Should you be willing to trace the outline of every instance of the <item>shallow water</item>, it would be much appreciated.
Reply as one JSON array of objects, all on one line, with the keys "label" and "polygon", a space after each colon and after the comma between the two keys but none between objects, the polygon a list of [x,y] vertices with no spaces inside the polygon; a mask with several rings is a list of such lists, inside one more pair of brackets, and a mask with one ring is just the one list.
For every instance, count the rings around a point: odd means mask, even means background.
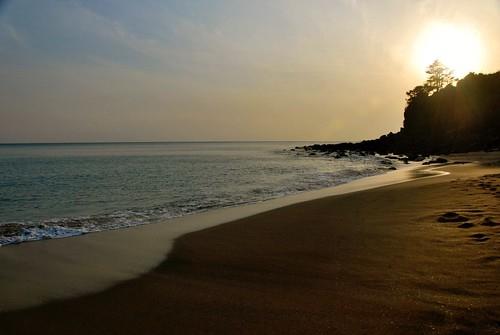
[{"label": "shallow water", "polygon": [[254,203],[300,192],[328,187],[387,171],[388,166],[381,163],[384,158],[369,156],[354,156],[336,159],[326,156],[309,156],[306,152],[288,150],[308,143],[302,142],[261,142],[207,143],[155,143],[75,144],[0,145],[0,245],[40,239],[64,237],[99,231],[139,225],[214,209]]}]

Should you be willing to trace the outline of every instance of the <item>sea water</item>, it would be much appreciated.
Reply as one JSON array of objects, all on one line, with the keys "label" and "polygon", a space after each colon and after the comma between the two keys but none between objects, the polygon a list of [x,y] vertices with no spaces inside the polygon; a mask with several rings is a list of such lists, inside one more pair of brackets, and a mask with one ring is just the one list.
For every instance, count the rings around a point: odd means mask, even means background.
[{"label": "sea water", "polygon": [[387,172],[388,162],[383,157],[354,155],[336,159],[328,155],[311,155],[307,151],[290,149],[311,143],[303,142],[230,142],[170,143],[100,143],[78,144],[0,144],[0,245],[43,239],[59,238],[162,221],[168,223],[168,219],[214,209],[254,203],[301,192],[333,186],[364,177]]}]

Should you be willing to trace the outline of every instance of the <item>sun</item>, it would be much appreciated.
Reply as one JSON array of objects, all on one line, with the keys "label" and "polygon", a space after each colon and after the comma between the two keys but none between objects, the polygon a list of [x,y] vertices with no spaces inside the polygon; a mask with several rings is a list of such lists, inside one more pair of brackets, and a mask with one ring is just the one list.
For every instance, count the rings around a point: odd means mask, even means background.
[{"label": "sun", "polygon": [[438,23],[440,24],[433,24],[423,31],[416,41],[414,55],[414,62],[418,71],[424,74],[426,69],[434,60],[438,59],[446,66],[453,71],[453,75],[457,78],[462,78],[470,72],[475,72],[480,69],[482,54],[482,48],[480,39],[478,35],[474,30],[464,27],[455,26],[450,24]]}]

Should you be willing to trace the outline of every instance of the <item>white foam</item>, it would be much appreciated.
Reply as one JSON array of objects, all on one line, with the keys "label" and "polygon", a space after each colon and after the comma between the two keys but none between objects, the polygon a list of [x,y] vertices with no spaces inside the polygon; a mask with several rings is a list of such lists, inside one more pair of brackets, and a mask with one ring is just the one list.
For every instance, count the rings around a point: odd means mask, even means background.
[{"label": "white foam", "polygon": [[0,310],[8,310],[32,306],[55,299],[62,299],[103,290],[120,281],[134,278],[150,270],[162,261],[171,249],[175,240],[182,235],[281,207],[305,201],[363,190],[407,181],[416,178],[412,170],[416,165],[411,165],[407,168],[378,176],[368,177],[335,187],[288,196],[254,204],[214,210],[200,214],[168,220],[163,223],[144,225],[127,229],[121,229],[94,234],[86,234],[80,237],[21,244],[16,247],[0,248]]},{"label": "white foam", "polygon": [[[297,174],[292,182],[284,182],[279,185],[261,185],[256,189],[250,190],[240,194],[224,194],[212,193],[207,196],[178,204],[170,204],[165,207],[145,208],[130,210],[124,210],[100,215],[54,218],[37,222],[23,222],[11,225],[17,226],[18,233],[11,233],[7,236],[0,236],[0,246],[47,239],[56,239],[81,235],[89,233],[132,227],[199,213],[211,210],[253,204],[278,198],[331,187],[351,182],[358,179],[381,174],[388,172],[388,165],[379,162],[388,160],[380,156],[365,156],[352,155],[339,159],[335,159],[330,157],[318,156],[299,158],[309,161],[314,160],[330,161],[335,163],[335,169],[327,169],[312,175],[300,175],[300,171],[295,171]],[[389,162],[393,165],[404,167],[401,163]],[[298,178],[301,182],[295,182]]]}]

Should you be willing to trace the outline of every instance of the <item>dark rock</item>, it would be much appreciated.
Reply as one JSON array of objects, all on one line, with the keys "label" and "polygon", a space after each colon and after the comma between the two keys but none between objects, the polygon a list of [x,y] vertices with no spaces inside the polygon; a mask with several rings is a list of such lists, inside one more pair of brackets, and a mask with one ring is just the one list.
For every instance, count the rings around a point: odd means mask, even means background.
[{"label": "dark rock", "polygon": [[420,155],[417,156],[417,157],[412,160],[418,162],[419,162],[424,160],[425,158],[424,156]]},{"label": "dark rock", "polygon": [[448,162],[448,160],[444,158],[438,157],[440,158],[437,158],[433,160],[426,162],[423,163],[423,165],[438,164],[443,164]]},{"label": "dark rock", "polygon": [[469,222],[466,222],[461,224],[457,227],[460,228],[470,228],[474,226],[475,225]]}]

